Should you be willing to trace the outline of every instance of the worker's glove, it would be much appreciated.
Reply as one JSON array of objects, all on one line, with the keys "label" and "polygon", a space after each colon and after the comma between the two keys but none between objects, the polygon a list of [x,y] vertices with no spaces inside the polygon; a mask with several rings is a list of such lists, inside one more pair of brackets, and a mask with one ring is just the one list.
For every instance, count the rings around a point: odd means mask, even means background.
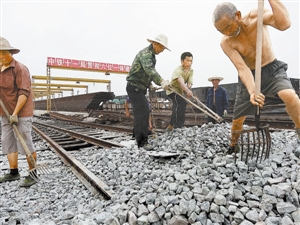
[{"label": "worker's glove", "polygon": [[163,80],[160,85],[162,85],[160,86],[164,89],[162,90],[166,90],[165,91],[169,89],[170,82],[167,80]]},{"label": "worker's glove", "polygon": [[14,116],[10,115],[9,120],[10,125],[14,125],[13,124],[17,125],[18,123],[18,116],[16,115]]},{"label": "worker's glove", "polygon": [[228,115],[227,110],[225,108],[223,115],[226,116]]},{"label": "worker's glove", "polygon": [[152,83],[149,87],[149,90],[151,91],[155,91],[159,88],[153,86]]}]

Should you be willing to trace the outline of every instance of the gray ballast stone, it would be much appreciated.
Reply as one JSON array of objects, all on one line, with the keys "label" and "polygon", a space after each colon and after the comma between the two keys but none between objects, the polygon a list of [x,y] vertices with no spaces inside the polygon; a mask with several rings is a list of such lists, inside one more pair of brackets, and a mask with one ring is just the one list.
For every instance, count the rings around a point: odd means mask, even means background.
[{"label": "gray ballast stone", "polygon": [[256,210],[253,209],[249,211],[246,213],[246,218],[252,222],[258,222],[259,220],[259,215]]},{"label": "gray ballast stone", "polygon": [[129,211],[128,214],[128,221],[129,225],[136,225],[137,221],[137,217],[136,216],[133,212]]},{"label": "gray ballast stone", "polygon": [[281,224],[288,225],[294,225],[294,222],[291,220],[292,219],[287,216],[284,216],[281,221]]},{"label": "gray ballast stone", "polygon": [[168,223],[168,225],[188,225],[188,221],[185,217],[176,215],[175,216],[171,218],[171,219]]},{"label": "gray ballast stone", "polygon": [[290,203],[280,202],[281,203],[277,203],[276,206],[277,210],[280,214],[291,213],[296,211],[298,209],[295,207],[296,206]]},{"label": "gray ballast stone", "polygon": [[298,208],[295,212],[291,213],[292,217],[294,221],[295,222],[296,222],[300,223],[300,208]]},{"label": "gray ballast stone", "polygon": [[222,194],[219,194],[215,195],[214,199],[214,203],[215,203],[220,206],[222,205],[226,205],[226,200],[225,196],[221,195]]},{"label": "gray ballast stone", "polygon": [[[12,224],[25,224],[36,218],[43,225],[48,223],[81,225],[108,224],[136,225],[140,224],[163,225],[175,224],[208,225],[269,224],[300,223],[300,213],[299,209],[300,195],[300,159],[293,154],[298,146],[295,132],[287,130],[271,132],[272,144],[269,159],[256,162],[252,158],[248,164],[240,160],[240,152],[235,165],[234,155],[225,155],[229,140],[231,124],[227,123],[220,124],[207,124],[200,127],[195,127],[176,129],[171,134],[159,134],[155,139],[149,138],[149,142],[155,147],[154,151],[164,151],[179,154],[179,157],[163,158],[150,157],[147,152],[133,144],[124,148],[87,148],[71,154],[88,168],[107,185],[107,189],[112,190],[115,194],[111,200],[103,200],[100,195],[92,194],[74,175],[69,167],[63,165],[58,157],[50,151],[42,151],[38,153],[40,161],[51,160],[51,166],[59,171],[27,189],[21,189],[17,187],[18,182],[7,182],[0,185],[1,200],[0,223],[6,222]],[[4,155],[0,155],[0,168],[8,168],[8,162]],[[112,132],[111,136],[118,136],[114,141],[119,142],[124,141],[120,135]],[[20,167],[21,174],[27,173],[26,168]],[[8,172],[3,170],[0,173]]]},{"label": "gray ballast stone", "polygon": [[[241,225],[253,225],[255,224],[247,220],[243,220],[240,224]],[[256,222],[255,225],[257,225]]]},{"label": "gray ballast stone", "polygon": [[148,225],[149,224],[148,217],[145,215],[140,216],[142,217],[137,218],[137,225]]}]

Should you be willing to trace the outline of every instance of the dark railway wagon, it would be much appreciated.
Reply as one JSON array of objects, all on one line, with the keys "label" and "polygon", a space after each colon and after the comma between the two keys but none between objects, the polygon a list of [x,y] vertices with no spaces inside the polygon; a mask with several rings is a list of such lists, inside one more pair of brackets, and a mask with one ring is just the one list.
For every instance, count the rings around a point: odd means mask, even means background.
[{"label": "dark railway wagon", "polygon": [[[91,93],[87,94],[71,96],[64,97],[51,99],[51,107],[53,111],[63,111],[80,112],[89,110],[93,110],[102,109],[103,105],[102,104],[100,105],[101,102],[104,103],[115,98],[115,96],[113,92],[94,92],[96,93]],[[46,110],[47,108],[47,100],[42,100],[40,101],[35,101],[35,109],[38,110]]]},{"label": "dark railway wagon", "polygon": [[[102,102],[104,103],[115,98],[121,100],[126,99],[127,95],[115,96],[113,92],[95,92],[97,93],[92,93],[81,95],[64,97],[62,98],[56,98],[51,100],[52,110],[57,111],[82,111],[102,109],[103,105],[98,105]],[[229,112],[231,112],[234,104],[237,87],[237,83],[228,83],[230,84],[225,84],[219,85],[226,89],[228,94],[229,102]],[[205,87],[197,87],[193,88],[193,92],[196,97],[200,99],[204,103],[206,103],[206,96],[208,90],[211,86]],[[35,101],[35,109],[39,109],[44,110],[47,108],[47,100],[40,101]],[[300,79],[291,78],[292,84],[299,97],[300,92],[299,87]],[[163,99],[167,99],[166,91],[156,91],[152,97],[155,97]],[[117,109],[112,111],[118,111]]]},{"label": "dark railway wagon", "polygon": [[[231,83],[227,84],[221,84],[220,86],[224,87],[227,90],[229,102],[230,105],[233,105],[236,97],[237,83]],[[204,103],[206,102],[207,90],[213,86],[207,86],[205,87],[198,87],[192,88],[194,95]],[[300,79],[292,78],[290,78],[292,85],[294,88],[298,96],[300,96],[300,88],[299,90],[300,83]],[[167,98],[165,91],[158,91],[156,95],[161,98]]]}]

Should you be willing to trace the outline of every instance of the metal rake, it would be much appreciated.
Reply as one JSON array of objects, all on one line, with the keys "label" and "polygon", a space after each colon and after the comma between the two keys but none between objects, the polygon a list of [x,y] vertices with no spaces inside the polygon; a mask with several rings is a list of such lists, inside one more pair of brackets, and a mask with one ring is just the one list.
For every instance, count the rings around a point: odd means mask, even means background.
[{"label": "metal rake", "polygon": [[[39,181],[39,175],[46,174],[50,174],[52,173],[52,169],[46,164],[41,164],[37,165],[35,160],[32,155],[25,142],[16,125],[14,124],[12,124],[13,129],[18,138],[18,139],[20,142],[25,151],[27,157],[29,157],[31,163],[34,168],[28,171],[29,172],[29,176],[33,178],[35,181]],[[1,99],[0,100],[0,104],[8,119],[9,121],[10,115],[8,111]]]},{"label": "metal rake", "polygon": [[245,161],[246,165],[249,159],[256,159],[257,163],[260,157],[260,163],[262,160],[264,156],[264,160],[269,157],[270,153],[271,145],[271,138],[269,130],[269,126],[267,123],[267,125],[259,127],[259,129],[255,128],[252,128],[234,131],[234,137],[239,137],[238,140],[234,140],[235,148],[235,162],[236,160],[236,155],[238,148],[240,151],[240,157],[241,161]]}]

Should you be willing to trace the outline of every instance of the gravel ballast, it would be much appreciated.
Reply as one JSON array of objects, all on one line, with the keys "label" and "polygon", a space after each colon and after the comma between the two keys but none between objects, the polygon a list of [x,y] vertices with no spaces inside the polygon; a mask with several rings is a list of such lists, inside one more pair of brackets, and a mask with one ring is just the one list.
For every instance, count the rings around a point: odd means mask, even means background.
[{"label": "gravel ballast", "polygon": [[[206,124],[200,127],[193,127],[177,129],[169,133],[159,135],[150,141],[154,147],[154,151],[161,151],[180,154],[176,157],[153,157],[143,149],[138,149],[132,140],[121,143],[127,146],[126,148],[98,149],[89,149],[71,153],[108,186],[115,194],[111,200],[103,200],[100,195],[92,194],[77,178],[72,172],[71,168],[64,165],[56,155],[50,151],[39,151],[39,161],[49,160],[53,162],[50,166],[57,172],[46,177],[42,177],[41,181],[27,189],[18,187],[19,181],[0,183],[0,224],[53,225],[60,224],[85,225],[103,224],[114,225],[122,224],[129,225],[206,225],[229,224],[236,225],[267,224],[300,225],[300,166],[298,138],[293,130],[279,130],[271,133],[272,141],[271,153],[268,159],[261,162],[250,161],[248,165],[244,162],[239,160],[235,161],[234,155],[225,155],[227,147],[231,124],[226,122],[221,124]],[[7,160],[5,156],[0,155],[1,176],[7,172]],[[26,175],[27,164],[22,164],[21,175]]]}]

